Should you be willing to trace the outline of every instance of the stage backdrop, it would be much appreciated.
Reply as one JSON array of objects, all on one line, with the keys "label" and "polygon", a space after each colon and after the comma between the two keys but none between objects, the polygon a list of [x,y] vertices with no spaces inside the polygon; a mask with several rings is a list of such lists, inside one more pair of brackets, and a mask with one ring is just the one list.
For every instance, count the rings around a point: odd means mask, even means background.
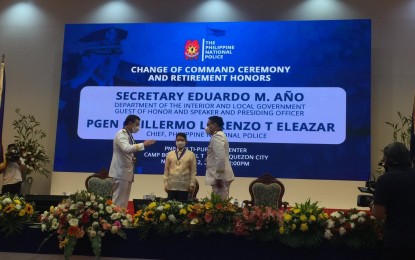
[{"label": "stage backdrop", "polygon": [[230,142],[230,158],[236,177],[255,177],[268,172],[280,178],[347,180],[367,180],[370,175],[370,100],[371,20],[332,20],[328,21],[244,22],[216,23],[150,23],[128,24],[70,24],[65,26],[65,33],[54,171],[63,172],[93,172],[110,165],[112,154],[112,140],[127,115],[135,114],[141,117],[141,129],[135,136],[136,140],[157,139],[156,144],[137,154],[137,174],[163,174],[165,154],[174,148],[176,132],[186,132],[189,140],[188,148],[196,153],[198,162],[198,175],[205,175],[205,157],[209,139],[204,130],[209,116],[220,115],[225,121],[224,130]]}]

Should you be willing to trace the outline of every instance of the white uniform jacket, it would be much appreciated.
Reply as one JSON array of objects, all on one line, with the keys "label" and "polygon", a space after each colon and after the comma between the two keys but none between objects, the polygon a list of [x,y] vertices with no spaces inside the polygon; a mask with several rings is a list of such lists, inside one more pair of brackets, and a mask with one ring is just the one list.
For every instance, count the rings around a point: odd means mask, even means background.
[{"label": "white uniform jacket", "polygon": [[226,136],[223,131],[218,131],[212,135],[208,148],[206,160],[206,179],[205,181],[206,185],[211,185],[215,184],[215,180],[218,179],[225,181],[230,181],[234,180],[234,174],[230,164],[229,157],[229,144]]},{"label": "white uniform jacket", "polygon": [[115,137],[113,141],[113,154],[110,168],[109,173],[109,177],[126,181],[132,182],[134,177],[134,161],[133,163],[134,153],[136,152],[144,150],[144,143],[134,144],[134,139],[129,135],[128,130],[122,129],[117,132]]}]

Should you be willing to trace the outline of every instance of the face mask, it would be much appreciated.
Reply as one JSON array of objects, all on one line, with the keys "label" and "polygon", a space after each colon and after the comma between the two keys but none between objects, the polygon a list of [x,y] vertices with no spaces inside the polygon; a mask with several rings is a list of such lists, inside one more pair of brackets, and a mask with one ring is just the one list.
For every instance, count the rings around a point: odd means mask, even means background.
[{"label": "face mask", "polygon": [[176,141],[176,144],[177,148],[181,149],[184,148],[186,143],[182,141]]},{"label": "face mask", "polygon": [[206,134],[209,135],[210,135],[210,131],[209,127],[206,127],[205,130]]},{"label": "face mask", "polygon": [[140,127],[141,126],[134,126],[132,130],[132,133],[137,133],[139,131]]}]

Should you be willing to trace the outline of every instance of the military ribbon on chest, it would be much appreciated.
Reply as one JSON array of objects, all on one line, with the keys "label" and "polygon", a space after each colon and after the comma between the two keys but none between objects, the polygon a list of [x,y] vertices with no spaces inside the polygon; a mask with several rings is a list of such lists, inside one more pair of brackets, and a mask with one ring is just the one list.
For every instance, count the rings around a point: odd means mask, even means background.
[{"label": "military ribbon on chest", "polygon": [[132,135],[129,133],[129,138],[130,144],[133,144],[131,145],[135,144],[135,141]]}]

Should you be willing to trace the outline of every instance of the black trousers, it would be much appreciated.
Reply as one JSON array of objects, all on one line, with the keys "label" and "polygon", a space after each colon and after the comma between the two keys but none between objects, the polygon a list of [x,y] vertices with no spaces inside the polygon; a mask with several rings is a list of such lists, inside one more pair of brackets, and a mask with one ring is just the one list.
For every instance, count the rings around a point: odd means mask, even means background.
[{"label": "black trousers", "polygon": [[189,195],[188,191],[181,191],[173,190],[169,190],[168,193],[168,198],[166,199],[171,200],[184,201],[188,201],[188,197]]},{"label": "black trousers", "polygon": [[20,194],[21,192],[21,186],[22,182],[17,182],[19,183],[3,185],[2,188],[2,194],[8,193],[13,194]]}]

